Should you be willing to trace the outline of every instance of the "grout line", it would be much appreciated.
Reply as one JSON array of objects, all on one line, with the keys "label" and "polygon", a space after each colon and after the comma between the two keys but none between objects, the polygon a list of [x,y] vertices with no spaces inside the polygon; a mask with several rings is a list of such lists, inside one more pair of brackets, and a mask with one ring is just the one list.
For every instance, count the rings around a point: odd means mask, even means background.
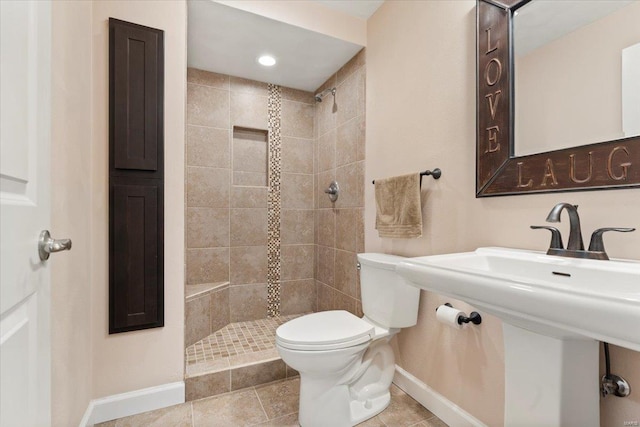
[{"label": "grout line", "polygon": [[190,404],[191,414],[191,425],[192,427],[196,427],[195,424],[195,419],[193,405],[193,401],[190,401],[189,404]]},{"label": "grout line", "polygon": [[187,85],[192,85],[200,87],[205,87],[218,90],[231,92],[230,86],[229,88],[221,88],[217,86],[214,86],[200,83],[196,83],[192,81],[188,81],[187,79]]},{"label": "grout line", "polygon": [[189,126],[199,128],[214,129],[218,130],[222,130],[226,131],[231,132],[231,130],[230,128],[226,128],[216,127],[212,126],[202,125],[187,123],[186,126]]},{"label": "grout line", "polygon": [[261,408],[267,420],[271,420],[270,419],[264,408],[264,406],[257,391],[255,386],[252,386],[253,390],[257,398]]}]

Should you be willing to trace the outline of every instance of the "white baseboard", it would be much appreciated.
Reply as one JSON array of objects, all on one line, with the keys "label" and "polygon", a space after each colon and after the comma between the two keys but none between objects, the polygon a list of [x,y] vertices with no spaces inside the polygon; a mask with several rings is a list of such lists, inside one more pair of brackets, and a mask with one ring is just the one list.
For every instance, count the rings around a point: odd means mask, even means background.
[{"label": "white baseboard", "polygon": [[431,388],[408,372],[396,365],[396,368],[393,382],[401,389],[451,427],[486,427],[486,425]]},{"label": "white baseboard", "polygon": [[80,423],[80,427],[91,427],[95,424],[166,407],[186,402],[185,401],[185,383],[181,381],[110,396],[98,399],[95,399],[90,402]]}]

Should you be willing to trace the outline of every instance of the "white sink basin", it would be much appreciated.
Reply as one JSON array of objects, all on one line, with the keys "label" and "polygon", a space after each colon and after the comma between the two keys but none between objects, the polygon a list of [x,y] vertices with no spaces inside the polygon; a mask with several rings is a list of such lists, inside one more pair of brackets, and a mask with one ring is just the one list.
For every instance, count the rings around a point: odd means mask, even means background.
[{"label": "white sink basin", "polygon": [[[640,262],[620,260],[601,261],[549,256],[540,252],[501,248],[480,248],[474,252],[413,258],[400,263],[397,268],[398,273],[417,287],[467,302],[481,311],[495,315],[503,320],[505,379],[505,426],[599,427],[599,340],[640,351]],[[480,328],[484,325],[465,327]]]},{"label": "white sink basin", "polygon": [[640,262],[619,260],[602,261],[559,257],[531,251],[501,248],[481,248],[473,252],[431,256],[410,259],[399,265],[398,272],[418,287],[462,300],[498,317],[511,324],[539,333],[560,338],[583,336],[640,351]]}]

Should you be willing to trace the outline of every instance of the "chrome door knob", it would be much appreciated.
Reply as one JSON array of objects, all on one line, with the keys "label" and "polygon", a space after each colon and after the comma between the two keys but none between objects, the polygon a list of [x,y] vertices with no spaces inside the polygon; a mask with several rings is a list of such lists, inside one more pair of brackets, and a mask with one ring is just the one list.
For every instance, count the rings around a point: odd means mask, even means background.
[{"label": "chrome door knob", "polygon": [[51,253],[58,252],[71,249],[72,245],[71,239],[52,239],[48,230],[43,230],[40,235],[38,246],[38,250],[41,261],[47,261]]}]

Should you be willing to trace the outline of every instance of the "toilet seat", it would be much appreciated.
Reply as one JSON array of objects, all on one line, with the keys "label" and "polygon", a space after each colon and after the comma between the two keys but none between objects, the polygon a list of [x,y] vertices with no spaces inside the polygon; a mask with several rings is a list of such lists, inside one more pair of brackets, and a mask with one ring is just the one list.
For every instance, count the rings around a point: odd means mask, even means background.
[{"label": "toilet seat", "polygon": [[278,327],[276,334],[276,343],[282,347],[294,350],[319,351],[340,349],[355,346],[370,341],[375,335],[375,326],[344,310],[335,310],[309,314],[292,320]]}]

